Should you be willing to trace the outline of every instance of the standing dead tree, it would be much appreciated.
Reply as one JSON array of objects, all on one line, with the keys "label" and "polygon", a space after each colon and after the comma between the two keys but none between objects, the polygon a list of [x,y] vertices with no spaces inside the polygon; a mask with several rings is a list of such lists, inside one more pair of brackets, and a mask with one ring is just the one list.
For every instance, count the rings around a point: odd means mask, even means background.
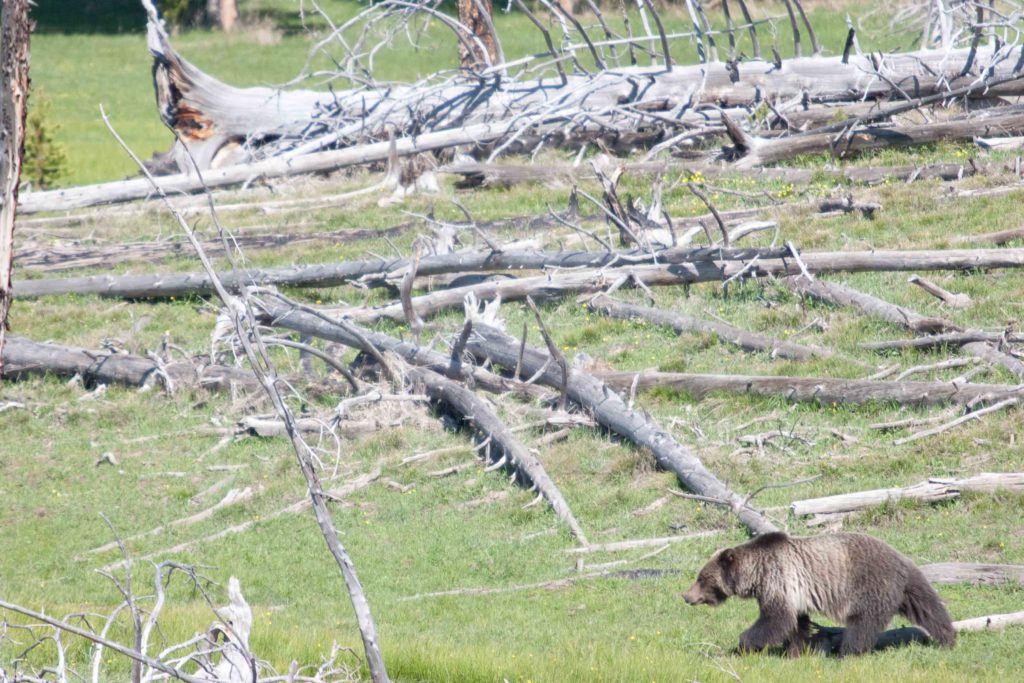
[{"label": "standing dead tree", "polygon": [[29,37],[31,28],[27,0],[14,0],[3,3],[0,9],[0,42],[2,49],[0,56],[0,371],[2,371],[2,354],[8,323],[8,314],[12,299],[12,287],[11,276],[13,260],[15,218],[24,142],[29,82]]},{"label": "standing dead tree", "polygon": [[500,65],[504,60],[499,58],[499,48],[497,36],[492,19],[492,0],[458,0],[458,16],[461,23],[476,40],[459,41],[460,64],[463,68],[472,71],[482,71],[489,67]]}]

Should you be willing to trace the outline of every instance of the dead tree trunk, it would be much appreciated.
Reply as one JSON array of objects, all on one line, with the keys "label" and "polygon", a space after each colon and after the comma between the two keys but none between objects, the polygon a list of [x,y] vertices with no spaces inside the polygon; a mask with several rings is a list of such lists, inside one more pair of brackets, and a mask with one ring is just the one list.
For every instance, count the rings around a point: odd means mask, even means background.
[{"label": "dead tree trunk", "polygon": [[162,366],[152,359],[130,354],[116,353],[108,351],[94,351],[61,345],[40,343],[12,336],[3,350],[3,366],[2,377],[12,379],[33,375],[55,375],[63,377],[80,376],[86,386],[109,384],[133,387],[141,387],[160,382],[168,389],[184,386],[200,386],[212,389],[226,389],[233,385],[250,389],[259,387],[251,372],[228,366],[201,366],[188,361],[178,361]]},{"label": "dead tree trunk", "polygon": [[31,29],[27,0],[5,0],[0,9],[0,43],[2,47],[0,58],[0,373],[3,369],[3,352],[8,322],[8,314],[12,300],[12,280],[14,226],[23,151],[29,79],[29,38]]},{"label": "dead tree trunk", "polygon": [[459,42],[460,63],[462,68],[472,71],[480,71],[498,64],[497,40],[493,29],[492,16],[493,18],[492,0],[458,0],[458,9],[459,21],[470,33],[469,40]]},{"label": "dead tree trunk", "polygon": [[902,405],[928,406],[951,403],[966,404],[979,399],[995,401],[1016,397],[1024,397],[1024,386],[1011,385],[939,382],[855,380],[813,377],[722,375],[644,371],[600,373],[600,378],[617,389],[627,390],[635,386],[637,390],[646,390],[659,387],[684,391],[698,398],[717,392],[766,397],[780,397],[790,401],[818,402],[822,405],[839,404],[855,405],[874,401],[898,403]]},{"label": "dead tree trunk", "polygon": [[587,300],[587,306],[600,313],[616,319],[641,319],[669,327],[679,334],[688,331],[716,335],[720,338],[745,350],[755,352],[764,351],[769,352],[771,356],[799,360],[804,360],[814,357],[827,357],[833,355],[830,350],[809,347],[741,329],[731,325],[717,321],[706,320],[661,310],[656,308],[637,306],[625,303],[603,294],[599,294]]},{"label": "dead tree trunk", "polygon": [[[484,78],[460,78],[429,86],[382,84],[328,92],[231,87],[198,70],[175,52],[150,0],[142,0],[149,14],[149,46],[154,58],[154,80],[162,119],[183,138],[203,169],[211,167],[220,149],[245,141],[258,156],[289,154],[381,140],[393,133],[402,138],[488,123],[496,125],[494,138],[523,133],[543,121],[554,122],[569,133],[599,129],[630,131],[653,124],[641,110],[655,108],[679,123],[707,125],[706,115],[693,111],[692,102],[727,103],[730,108],[755,107],[761,101],[791,102],[791,108],[828,102],[854,102],[890,97],[923,96],[973,84],[988,97],[1024,94],[1024,82],[1011,79],[1017,59],[1009,50],[987,46],[970,50],[927,50],[913,53],[794,59],[778,65],[773,61],[713,62],[694,66],[619,66],[590,73],[539,79],[533,73],[517,78],[492,69]],[[500,45],[493,33],[488,9],[492,0],[459,0],[460,15],[472,36],[458,29],[464,66],[501,61]],[[566,56],[552,45],[550,57],[562,62]],[[985,69],[982,78],[966,65]]]},{"label": "dead tree trunk", "polygon": [[569,529],[571,534],[584,546],[589,545],[583,530],[560,491],[547,473],[543,465],[523,444],[483,400],[461,384],[430,370],[421,368],[409,368],[411,379],[424,385],[427,393],[434,400],[449,404],[465,419],[495,444],[501,457],[526,479],[528,484],[532,484],[549,503],[557,516]]},{"label": "dead tree trunk", "polygon": [[476,324],[465,348],[481,361],[489,361],[507,369],[518,368],[523,376],[538,376],[537,381],[553,388],[564,389],[569,399],[593,413],[598,422],[611,431],[630,440],[639,447],[649,449],[660,466],[676,475],[684,486],[695,493],[731,509],[752,534],[759,534],[777,530],[770,521],[743,498],[731,490],[708,470],[699,459],[652,420],[634,410],[602,381],[590,374],[577,369],[569,369],[568,376],[563,376],[563,368],[546,354],[525,345],[501,331],[483,324]]},{"label": "dead tree trunk", "polygon": [[906,499],[930,502],[959,497],[962,491],[977,491],[989,493],[1002,490],[1018,493],[1024,492],[1024,473],[986,473],[961,479],[932,478],[909,487],[871,490],[812,499],[794,501],[790,507],[792,514],[802,516],[842,513],[862,510]]},{"label": "dead tree trunk", "polygon": [[232,32],[236,21],[238,17],[236,0],[206,0],[207,21],[210,26],[218,28],[226,33]]},{"label": "dead tree trunk", "polygon": [[970,140],[989,131],[996,131],[1004,135],[1024,134],[1024,107],[1013,106],[1000,108],[958,119],[925,124],[910,125],[854,127],[847,133],[810,133],[772,139],[757,138],[738,133],[739,129],[734,127],[727,128],[735,146],[742,157],[736,165],[740,168],[750,168],[788,159],[804,154],[829,152],[838,157],[845,157],[859,152],[901,146],[919,145],[944,140]]}]

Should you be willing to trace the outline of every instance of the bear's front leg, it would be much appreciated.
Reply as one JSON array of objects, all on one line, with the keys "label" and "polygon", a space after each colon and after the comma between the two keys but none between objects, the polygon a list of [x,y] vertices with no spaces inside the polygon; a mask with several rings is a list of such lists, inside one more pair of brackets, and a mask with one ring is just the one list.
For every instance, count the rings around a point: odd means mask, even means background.
[{"label": "bear's front leg", "polygon": [[757,652],[773,645],[781,645],[787,641],[795,638],[799,639],[797,615],[794,611],[782,606],[761,604],[759,617],[752,626],[742,633],[739,640],[739,651],[744,652]]},{"label": "bear's front leg", "polygon": [[806,614],[799,614],[797,618],[797,628],[788,641],[786,648],[786,652],[787,656],[793,658],[800,657],[803,653],[805,647],[809,641],[810,637],[810,617]]}]

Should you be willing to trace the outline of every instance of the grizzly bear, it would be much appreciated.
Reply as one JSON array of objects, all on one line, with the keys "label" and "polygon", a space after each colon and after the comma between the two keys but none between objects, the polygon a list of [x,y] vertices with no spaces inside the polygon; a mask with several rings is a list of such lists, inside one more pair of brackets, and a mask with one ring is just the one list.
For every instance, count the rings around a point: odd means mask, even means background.
[{"label": "grizzly bear", "polygon": [[847,533],[795,538],[779,531],[762,535],[744,544],[716,552],[699,573],[693,586],[683,595],[688,604],[718,606],[729,597],[756,598],[761,612],[755,623],[740,635],[739,650],[755,652],[774,645],[783,645],[790,656],[800,656],[808,642],[811,612],[818,612],[846,625],[838,655],[861,654],[874,648],[878,636],[897,612],[924,629],[932,640],[948,647],[954,646],[956,635],[947,610],[923,574],[908,558],[880,540],[863,534]]}]

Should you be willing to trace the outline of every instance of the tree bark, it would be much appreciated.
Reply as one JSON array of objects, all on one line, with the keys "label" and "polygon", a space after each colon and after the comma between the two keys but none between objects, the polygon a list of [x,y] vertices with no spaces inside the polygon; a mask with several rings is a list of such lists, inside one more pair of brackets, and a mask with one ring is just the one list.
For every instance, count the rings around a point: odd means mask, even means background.
[{"label": "tree bark", "polygon": [[646,370],[638,372],[616,372],[602,373],[598,376],[610,385],[624,391],[635,385],[638,390],[647,390],[658,387],[684,391],[699,399],[714,392],[720,392],[767,397],[780,397],[790,401],[818,402],[822,405],[838,404],[856,405],[875,401],[898,403],[902,405],[929,406],[949,403],[964,404],[980,398],[995,400],[1024,396],[1024,386],[1019,385],[934,382],[859,380],[785,376],[718,375],[664,372]]},{"label": "tree bark", "polygon": [[653,421],[630,407],[600,379],[579,369],[570,369],[567,377],[562,376],[562,368],[539,350],[525,345],[520,355],[520,342],[501,331],[483,324],[475,324],[466,348],[481,361],[490,361],[506,369],[519,368],[523,376],[538,376],[537,381],[553,388],[560,389],[565,386],[569,399],[593,413],[596,420],[609,430],[628,439],[638,446],[650,450],[660,467],[675,474],[683,485],[691,491],[720,503],[734,512],[751,533],[758,534],[778,530],[760,511],[755,509],[742,497],[732,491],[709,471],[697,457]]},{"label": "tree bark", "polygon": [[12,272],[15,219],[23,153],[29,84],[29,51],[31,26],[28,0],[5,0],[0,8],[0,42],[2,49],[0,56],[0,374],[3,370],[3,353],[8,325],[8,315],[12,300]]},{"label": "tree bark", "polygon": [[472,71],[480,71],[498,64],[498,54],[496,37],[492,29],[492,0],[458,0],[458,13],[460,23],[470,31],[469,41],[459,41],[460,65],[465,69]]}]

